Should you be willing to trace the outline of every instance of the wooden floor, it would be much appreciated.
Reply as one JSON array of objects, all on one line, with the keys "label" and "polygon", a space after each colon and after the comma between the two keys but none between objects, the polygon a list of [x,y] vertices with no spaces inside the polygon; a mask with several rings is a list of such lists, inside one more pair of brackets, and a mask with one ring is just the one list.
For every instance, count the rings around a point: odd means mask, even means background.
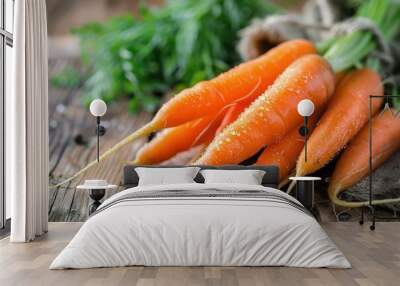
[{"label": "wooden floor", "polygon": [[49,264],[68,242],[80,227],[82,223],[50,223],[50,229],[48,234],[34,242],[27,244],[10,244],[7,238],[0,241],[0,285],[4,286],[31,285],[69,285],[134,285],[141,286],[166,285],[170,286],[189,285],[225,285],[229,286],[295,285],[369,285],[380,285],[384,286],[399,285],[400,261],[400,222],[386,222],[378,223],[376,231],[372,232],[368,229],[368,225],[361,226],[350,223],[326,223],[322,226],[343,252],[352,264],[353,268],[348,270],[338,269],[313,269],[278,267],[134,267],[75,270],[48,270]]}]

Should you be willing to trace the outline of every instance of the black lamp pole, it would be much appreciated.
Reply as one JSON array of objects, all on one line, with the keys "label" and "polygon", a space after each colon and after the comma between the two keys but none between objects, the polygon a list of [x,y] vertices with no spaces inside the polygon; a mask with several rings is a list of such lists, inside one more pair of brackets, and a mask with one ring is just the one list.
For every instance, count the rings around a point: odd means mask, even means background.
[{"label": "black lamp pole", "polygon": [[96,116],[97,123],[96,127],[97,143],[97,162],[99,162],[99,157],[100,157],[99,153],[100,143],[100,136],[103,136],[106,132],[106,131],[105,127],[100,124],[101,121],[100,116]]},{"label": "black lamp pole", "polygon": [[305,141],[304,148],[305,158],[305,162],[307,162],[307,149],[308,133],[309,133],[308,126],[308,120],[309,116],[303,116],[304,120],[304,125],[299,128],[299,133],[303,138],[304,136]]},{"label": "black lamp pole", "polygon": [[96,117],[97,121],[96,133],[97,135],[97,162],[99,162],[99,148],[100,146],[99,147],[100,138],[99,140],[100,136],[100,117],[98,116]]},{"label": "black lamp pole", "polygon": [[304,116],[304,129],[305,145],[305,162],[307,162],[307,148],[308,132],[308,116]]}]

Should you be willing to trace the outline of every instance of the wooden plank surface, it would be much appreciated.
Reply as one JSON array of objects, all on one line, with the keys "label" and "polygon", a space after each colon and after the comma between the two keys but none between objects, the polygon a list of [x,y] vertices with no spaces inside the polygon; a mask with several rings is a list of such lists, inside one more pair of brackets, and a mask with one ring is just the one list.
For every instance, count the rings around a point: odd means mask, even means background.
[{"label": "wooden plank surface", "polygon": [[[50,185],[53,185],[72,175],[88,163],[96,159],[96,137],[94,132],[96,121],[87,108],[81,104],[81,89],[58,89],[49,84],[49,125]],[[113,184],[120,185],[122,177],[122,169],[128,159],[133,159],[136,151],[147,139],[143,138],[124,148],[118,153],[87,172],[84,176],[66,185],[56,189],[50,188],[49,215],[49,221],[83,221],[87,218],[89,201],[87,191],[75,189],[85,179],[104,179]],[[134,116],[129,114],[126,106],[126,102],[122,101],[117,104],[110,105],[106,115],[102,120],[103,124],[107,129],[106,134],[100,139],[100,153],[104,152],[120,140],[142,126],[151,118],[151,114],[143,113]],[[70,64],[79,68],[79,62],[61,59],[52,59],[49,63],[49,73],[50,77]],[[80,140],[84,144],[77,144]],[[106,197],[113,193],[109,192]]]},{"label": "wooden plank surface", "polygon": [[134,285],[138,286],[149,285],[228,285],[250,286],[283,285],[344,285],[349,286],[354,285],[397,286],[400,269],[400,222],[384,222],[378,223],[376,231],[369,231],[368,225],[360,226],[355,223],[323,223],[322,226],[331,238],[352,264],[353,269],[321,269],[278,267],[133,267],[106,268],[78,270],[48,270],[49,265],[52,261],[67,244],[80,227],[82,223],[50,223],[49,233],[31,243],[18,243],[10,244],[7,239],[0,240],[0,285],[29,285],[33,286],[40,285],[68,285]]}]

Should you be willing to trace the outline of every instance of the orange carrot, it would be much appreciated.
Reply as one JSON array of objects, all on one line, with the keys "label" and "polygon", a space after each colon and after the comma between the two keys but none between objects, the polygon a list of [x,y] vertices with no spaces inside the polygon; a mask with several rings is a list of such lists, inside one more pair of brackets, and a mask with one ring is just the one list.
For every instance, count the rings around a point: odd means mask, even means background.
[{"label": "orange carrot", "polygon": [[210,115],[200,119],[194,120],[176,127],[168,128],[162,131],[152,140],[141,148],[136,155],[136,158],[133,164],[155,164],[169,159],[178,153],[186,150],[192,147],[207,143],[211,141],[221,121],[222,116],[214,115]]},{"label": "orange carrot", "polygon": [[[302,124],[288,133],[280,142],[267,147],[259,157],[255,165],[274,165],[279,167],[280,175],[280,182],[286,179],[291,171],[295,168],[297,159],[302,150],[304,146],[305,141],[303,136],[299,133],[299,128],[304,125]],[[315,113],[312,117],[311,115],[308,125],[309,132],[312,132],[317,121],[320,115]]]},{"label": "orange carrot", "polygon": [[306,54],[315,53],[315,48],[311,42],[304,40],[292,40],[284,43],[270,50],[265,54],[256,59],[244,63],[228,71],[209,81],[204,81],[197,84],[193,87],[185,90],[173,98],[159,110],[152,122],[160,128],[175,126],[206,115],[217,112],[226,105],[242,99],[250,93],[253,98],[256,98],[272,84],[275,80],[293,61]]},{"label": "orange carrot", "polygon": [[[296,172],[296,176],[303,176],[309,174],[318,170],[330,161],[336,154],[342,150],[345,146],[360,130],[364,126],[368,119],[368,109],[369,95],[383,95],[383,89],[381,79],[377,73],[369,69],[364,68],[350,73],[340,81],[334,96],[327,106],[327,110],[322,116],[317,126],[310,136],[308,143],[308,150],[307,163],[304,159],[305,154],[303,150],[297,163]],[[382,103],[382,100],[376,100],[373,104],[372,109],[373,113],[377,112]]]},{"label": "orange carrot", "polygon": [[[366,124],[362,130],[357,135],[343,153],[340,158],[335,167],[328,190],[329,197],[333,203],[346,207],[359,207],[368,205],[368,201],[362,202],[349,202],[338,199],[338,195],[344,190],[351,187],[368,174],[369,170],[369,124]],[[375,170],[393,154],[400,149],[400,117],[391,115],[397,111],[386,110],[383,114],[379,114],[374,117],[372,121],[372,166]],[[399,202],[400,198],[396,199],[374,200],[372,203],[376,205],[388,203]]]},{"label": "orange carrot", "polygon": [[[265,54],[256,59],[244,63],[220,75],[212,80],[200,82],[191,88],[184,90],[165,103],[157,113],[153,120],[122,140],[104,153],[100,158],[100,162],[127,144],[139,138],[164,128],[177,126],[196,119],[218,112],[225,106],[244,99],[244,97],[250,97],[257,98],[268,86],[272,84],[281,73],[294,61],[303,55],[315,53],[316,49],[311,41],[300,39],[288,41],[270,50]],[[79,176],[95,165],[97,165],[97,161],[93,161],[86,166],[71,177],[54,187],[57,187],[70,181]]]},{"label": "orange carrot", "polygon": [[337,86],[341,80],[348,74],[346,71],[343,71],[335,73],[335,80]]},{"label": "orange carrot", "polygon": [[311,99],[314,103],[318,112],[328,100],[333,92],[335,80],[330,65],[321,57],[317,55],[306,55],[296,61],[285,70],[268,90],[263,95],[259,97],[241,114],[237,120],[224,129],[222,133],[218,134],[201,158],[195,164],[207,164],[212,165],[235,164],[240,162],[250,157],[259,151],[262,147],[279,142],[286,134],[294,128],[300,125],[303,119],[297,112],[297,104],[303,99]]},{"label": "orange carrot", "polygon": [[188,165],[193,165],[196,160],[201,157],[204,152],[211,141],[210,142],[203,144],[199,148],[196,153],[189,162]]},{"label": "orange carrot", "polygon": [[250,103],[247,99],[246,101],[238,103],[230,107],[226,113],[226,114],[220,125],[217,130],[215,134],[217,134],[223,131],[225,127],[234,122],[245,109],[245,108],[249,106],[251,102]]}]

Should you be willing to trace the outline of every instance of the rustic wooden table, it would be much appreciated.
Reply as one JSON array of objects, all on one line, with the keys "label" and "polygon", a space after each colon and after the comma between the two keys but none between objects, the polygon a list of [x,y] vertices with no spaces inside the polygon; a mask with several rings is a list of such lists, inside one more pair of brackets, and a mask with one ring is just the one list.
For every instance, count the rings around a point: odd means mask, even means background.
[{"label": "rustic wooden table", "polygon": [[[81,103],[81,88],[71,89],[58,89],[49,84],[49,125],[50,179],[50,186],[72,175],[88,163],[96,159],[95,119]],[[122,177],[122,169],[128,159],[132,159],[138,149],[147,139],[143,138],[124,148],[111,158],[106,160],[90,170],[82,177],[56,189],[50,189],[49,216],[49,221],[83,221],[87,218],[89,202],[87,192],[75,188],[86,179],[104,179],[113,184],[120,185]],[[109,106],[107,113],[103,120],[103,124],[107,129],[107,133],[101,138],[100,147],[101,153],[126,136],[150,120],[151,114],[143,113],[135,115],[129,115],[124,101]],[[79,61],[68,59],[50,59],[49,64],[49,79],[54,74],[62,70],[68,63],[79,68]],[[113,191],[107,192],[106,198],[116,191],[121,191],[120,187]]]}]

